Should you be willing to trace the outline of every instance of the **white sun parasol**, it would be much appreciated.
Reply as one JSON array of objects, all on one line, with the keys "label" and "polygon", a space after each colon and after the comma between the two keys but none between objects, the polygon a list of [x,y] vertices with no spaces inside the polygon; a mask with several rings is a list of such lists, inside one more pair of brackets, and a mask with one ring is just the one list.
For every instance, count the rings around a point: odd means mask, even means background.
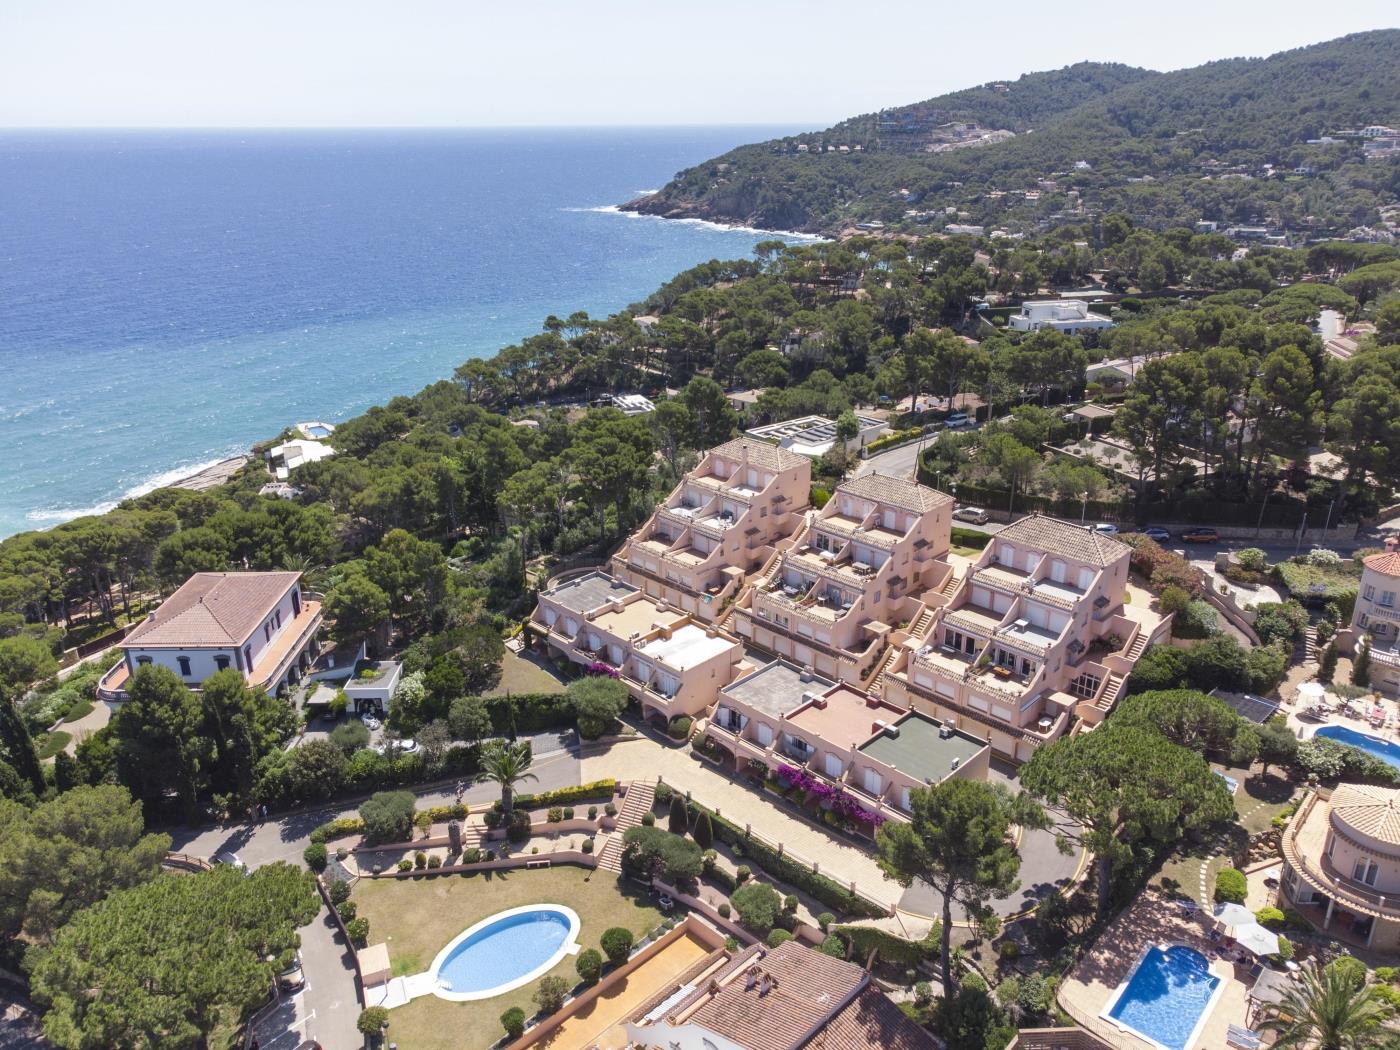
[{"label": "white sun parasol", "polygon": [[1312,701],[1321,701],[1326,695],[1326,688],[1322,683],[1315,681],[1308,681],[1298,686],[1297,692],[1299,700]]},{"label": "white sun parasol", "polygon": [[1243,905],[1235,903],[1222,903],[1216,907],[1213,914],[1215,921],[1224,931],[1227,935],[1233,937],[1237,936],[1236,930],[1249,926],[1257,925],[1257,920],[1253,912]]},{"label": "white sun parasol", "polygon": [[1274,955],[1279,951],[1280,943],[1278,935],[1259,924],[1253,923],[1236,929],[1234,936],[1237,944],[1258,956]]}]

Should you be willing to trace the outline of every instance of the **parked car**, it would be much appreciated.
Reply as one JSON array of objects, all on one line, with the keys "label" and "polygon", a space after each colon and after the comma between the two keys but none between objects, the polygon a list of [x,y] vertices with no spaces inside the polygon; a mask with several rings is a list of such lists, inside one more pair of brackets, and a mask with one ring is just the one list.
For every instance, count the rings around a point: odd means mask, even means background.
[{"label": "parked car", "polygon": [[1115,536],[1121,532],[1119,528],[1116,524],[1108,523],[1098,523],[1092,526],[1093,531],[1102,535]]},{"label": "parked car", "polygon": [[1147,526],[1142,531],[1143,535],[1157,542],[1163,542],[1170,539],[1170,532],[1165,528],[1158,526]]},{"label": "parked car", "polygon": [[966,426],[971,423],[971,419],[967,413],[960,412],[949,415],[944,421],[945,426],[949,428],[956,428]]},{"label": "parked car", "polygon": [[278,989],[283,992],[295,992],[301,990],[305,984],[305,975],[298,955],[289,967],[279,973],[277,977]]},{"label": "parked car", "polygon": [[1192,527],[1182,531],[1180,539],[1187,543],[1213,543],[1218,542],[1220,538],[1217,529],[1210,527]]},{"label": "parked car", "polygon": [[[399,754],[411,754],[417,751],[419,746],[415,740],[407,738],[397,741],[396,748]],[[390,746],[387,742],[383,742],[373,745],[372,750],[378,754],[382,755],[386,754]]]},{"label": "parked car", "polygon": [[360,720],[364,726],[372,731],[381,729],[381,721],[372,712],[365,712],[360,715]]},{"label": "parked car", "polygon": [[246,874],[247,870],[246,865],[236,853],[232,851],[219,851],[213,855],[212,862],[217,865],[225,865],[233,867]]},{"label": "parked car", "polygon": [[955,520],[980,524],[986,524],[989,519],[989,515],[984,509],[971,506],[956,507],[951,517]]}]

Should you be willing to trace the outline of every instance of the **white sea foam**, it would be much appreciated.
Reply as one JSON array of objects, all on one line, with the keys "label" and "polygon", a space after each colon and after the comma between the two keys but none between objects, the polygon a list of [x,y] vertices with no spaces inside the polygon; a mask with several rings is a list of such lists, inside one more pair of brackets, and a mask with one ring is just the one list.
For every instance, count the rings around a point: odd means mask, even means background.
[{"label": "white sea foam", "polygon": [[738,224],[726,224],[694,217],[678,219],[632,211],[626,211],[616,205],[589,207],[569,207],[560,209],[567,212],[616,214],[628,218],[681,224],[723,232],[735,232],[756,235],[768,235],[793,240],[816,242],[830,240],[820,235],[796,231],[778,230],[759,228]]},{"label": "white sea foam", "polygon": [[30,510],[25,514],[28,520],[50,526],[81,517],[105,514],[115,508],[121,501],[138,497],[160,488],[169,486],[200,473],[238,454],[238,450],[234,450],[207,461],[189,462],[156,474],[129,488],[118,499],[102,502],[86,507],[53,507]]}]

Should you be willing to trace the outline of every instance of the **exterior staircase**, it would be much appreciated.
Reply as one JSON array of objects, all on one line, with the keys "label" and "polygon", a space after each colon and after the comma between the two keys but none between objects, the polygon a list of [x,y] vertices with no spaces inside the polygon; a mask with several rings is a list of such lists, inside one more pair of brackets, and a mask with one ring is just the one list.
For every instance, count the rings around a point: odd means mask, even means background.
[{"label": "exterior staircase", "polygon": [[1109,674],[1107,681],[1096,702],[1095,706],[1107,713],[1114,707],[1124,690],[1125,676],[1116,672]]},{"label": "exterior staircase", "polygon": [[1124,656],[1130,661],[1136,662],[1148,646],[1147,632],[1139,631]]},{"label": "exterior staircase", "polygon": [[964,577],[960,577],[955,570],[949,573],[948,578],[939,593],[951,601],[958,589]]},{"label": "exterior staircase", "polygon": [[629,785],[622,806],[619,811],[615,830],[607,834],[606,839],[598,855],[598,868],[620,874],[622,870],[623,835],[630,828],[641,824],[643,814],[652,810],[655,802],[655,784],[641,781],[631,781]]}]

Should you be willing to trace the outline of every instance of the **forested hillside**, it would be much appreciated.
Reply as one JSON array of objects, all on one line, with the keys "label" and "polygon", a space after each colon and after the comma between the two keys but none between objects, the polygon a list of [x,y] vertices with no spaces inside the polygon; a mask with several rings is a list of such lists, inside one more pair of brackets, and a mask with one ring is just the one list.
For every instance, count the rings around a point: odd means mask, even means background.
[{"label": "forested hillside", "polygon": [[746,146],[682,172],[658,193],[626,205],[647,213],[831,233],[861,220],[914,229],[940,229],[949,220],[1028,231],[1114,209],[1125,211],[1141,224],[1162,228],[1203,219],[1329,231],[1377,221],[1377,207],[1397,197],[1400,167],[1394,160],[1365,161],[1359,141],[1307,144],[1338,129],[1400,121],[1400,29],[1359,34],[1261,59],[1232,59],[1165,74],[1106,64],[1081,64],[1051,73],[1032,74],[845,121],[821,132]]}]

